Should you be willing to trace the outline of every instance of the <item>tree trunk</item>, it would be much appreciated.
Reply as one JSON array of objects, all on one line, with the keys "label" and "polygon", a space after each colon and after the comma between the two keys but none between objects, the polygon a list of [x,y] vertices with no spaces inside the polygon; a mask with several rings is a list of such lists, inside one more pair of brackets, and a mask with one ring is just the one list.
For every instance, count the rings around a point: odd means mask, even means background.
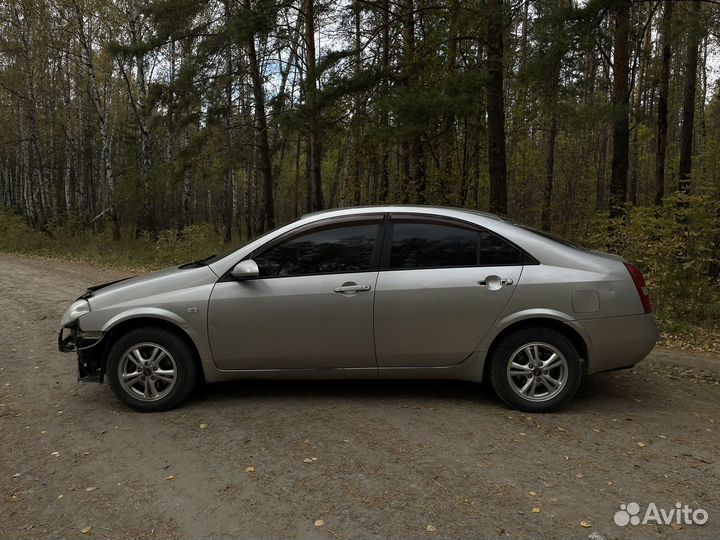
[{"label": "tree trunk", "polygon": [[[381,160],[380,183],[378,194],[378,203],[384,203],[388,202],[389,190],[389,144],[387,136],[389,125],[389,117],[387,109],[387,105],[382,107],[381,116],[381,124],[385,133],[384,139],[381,144]],[[382,93],[386,99],[389,93],[389,81],[390,53],[390,0],[382,0],[381,8],[382,12],[382,68],[383,72]]]},{"label": "tree trunk", "polygon": [[545,151],[545,180],[543,190],[542,209],[541,213],[542,227],[545,231],[550,231],[552,226],[552,195],[554,183],[555,148],[558,129],[558,120],[557,115],[561,65],[561,57],[555,56],[552,66],[552,71],[547,94],[546,132]]},{"label": "tree trunk", "polygon": [[76,0],[73,4],[78,26],[78,35],[82,51],[81,58],[86,70],[88,77],[90,98],[97,116],[101,140],[101,162],[105,182],[107,186],[107,195],[113,240],[120,240],[121,235],[115,190],[112,161],[112,151],[109,131],[107,107],[102,101],[98,85],[93,58],[92,48],[85,27],[84,17],[81,12],[79,4]]},{"label": "tree trunk", "polygon": [[[192,216],[191,212],[192,206],[192,188],[191,175],[188,167],[185,167],[183,174],[181,201],[181,228],[184,228],[192,223]],[[187,150],[189,143],[189,129],[186,125],[183,130],[183,147]]]},{"label": "tree trunk", "polygon": [[[645,31],[642,49],[639,51],[638,70],[638,76],[635,84],[632,109],[632,117],[633,121],[631,149],[632,156],[630,162],[631,170],[628,187],[628,198],[631,205],[633,206],[637,205],[639,170],[639,143],[638,139],[639,127],[642,116],[642,100],[645,89],[645,78],[651,47],[651,32],[649,28]],[[652,16],[652,7],[647,10],[649,16]],[[644,23],[642,16],[640,22],[641,29]]]},{"label": "tree trunk", "polygon": [[[413,124],[414,119],[406,117],[405,122],[411,126],[405,131],[409,132],[402,141],[400,147],[401,154],[400,158],[401,172],[400,201],[404,203],[413,202],[412,200],[418,192],[417,178],[415,173],[418,160],[417,149],[418,151],[417,136],[414,132],[416,128]],[[412,87],[416,77],[415,68],[415,23],[414,0],[403,0],[400,7],[402,39],[403,45],[403,83],[408,87]]]},{"label": "tree trunk", "polygon": [[490,182],[490,211],[499,214],[507,214],[507,178],[505,128],[504,94],[503,85],[503,38],[504,34],[503,15],[503,0],[488,0],[487,44],[488,50],[487,56],[489,80],[487,84],[488,134],[488,159]]},{"label": "tree trunk", "polygon": [[628,116],[629,96],[629,84],[628,77],[629,73],[630,45],[629,35],[630,25],[630,0],[618,0],[615,12],[614,53],[614,71],[612,101],[614,108],[615,119],[613,123],[613,155],[612,159],[609,204],[611,218],[623,217],[627,198],[627,189],[629,154],[629,120]]},{"label": "tree trunk", "polygon": [[324,208],[324,198],[322,188],[322,152],[320,132],[320,124],[318,96],[315,38],[315,25],[314,0],[305,0],[305,26],[306,58],[306,87],[305,94],[309,117],[308,142],[308,160],[310,179],[310,193],[311,211],[317,211]]},{"label": "tree trunk", "polygon": [[[262,176],[263,206],[263,232],[273,229],[275,225],[272,164],[268,134],[264,88],[256,51],[254,34],[248,38],[247,48],[249,64],[253,90],[255,117],[255,121],[257,129],[258,151],[259,162],[258,169]],[[250,9],[249,0],[245,6]]]},{"label": "tree trunk", "polygon": [[[353,181],[353,193],[352,200],[354,206],[361,204],[362,190],[361,180],[363,171],[363,161],[361,143],[362,133],[361,129],[362,117],[364,115],[362,99],[362,95],[358,92],[354,97],[353,110],[353,137],[355,150],[354,154]],[[359,77],[362,65],[361,40],[361,11],[357,6],[354,18],[355,26],[355,51],[354,55],[355,67],[355,76]],[[338,164],[336,171],[340,170],[342,160],[338,159]]]},{"label": "tree trunk", "polygon": [[[235,180],[234,157],[234,142],[232,122],[233,110],[233,58],[232,43],[227,43],[224,50],[225,70],[224,76],[225,82],[224,95],[223,125],[225,130],[224,145],[224,177],[222,197],[223,211],[223,223],[224,241],[228,244],[232,239],[232,229],[234,218],[234,203]],[[223,4],[226,24],[230,24],[231,17],[229,2],[225,0]]]},{"label": "tree trunk", "polygon": [[693,139],[697,78],[699,35],[700,0],[693,0],[690,13],[691,21],[690,30],[687,40],[687,46],[685,62],[682,122],[680,148],[679,178],[678,189],[681,193],[689,193],[691,184]]},{"label": "tree trunk", "polygon": [[657,132],[655,156],[656,160],[655,167],[655,205],[662,205],[665,189],[665,166],[668,137],[668,107],[669,85],[672,51],[670,34],[672,27],[672,12],[674,0],[665,0],[662,24],[662,59],[659,89],[657,123]]}]

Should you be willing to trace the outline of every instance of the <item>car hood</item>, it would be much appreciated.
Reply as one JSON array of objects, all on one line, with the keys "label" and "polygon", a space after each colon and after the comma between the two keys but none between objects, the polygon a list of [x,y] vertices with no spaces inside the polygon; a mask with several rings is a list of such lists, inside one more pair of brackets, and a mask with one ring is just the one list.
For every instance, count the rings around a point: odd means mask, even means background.
[{"label": "car hood", "polygon": [[100,309],[113,305],[131,302],[140,298],[147,298],[173,291],[215,282],[219,278],[207,265],[190,268],[182,268],[174,267],[135,277],[131,277],[90,287],[82,297],[88,300],[92,310]]},{"label": "car hood", "polygon": [[91,297],[98,291],[113,285],[134,278],[131,276],[128,277],[88,287],[86,291],[80,298],[87,299]]}]

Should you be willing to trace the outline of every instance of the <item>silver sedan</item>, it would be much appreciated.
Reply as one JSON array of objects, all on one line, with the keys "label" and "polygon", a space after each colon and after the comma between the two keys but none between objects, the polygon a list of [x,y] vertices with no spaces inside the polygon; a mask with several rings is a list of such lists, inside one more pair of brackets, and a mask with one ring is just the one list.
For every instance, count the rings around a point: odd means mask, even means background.
[{"label": "silver sedan", "polygon": [[102,382],[106,378],[116,395],[135,410],[154,411],[172,408],[186,399],[200,379],[210,382],[247,378],[447,378],[490,382],[499,398],[511,408],[539,412],[557,409],[572,399],[584,375],[633,366],[651,351],[658,337],[645,282],[639,270],[618,256],[586,250],[489,214],[449,208],[392,206],[343,209],[312,214],[254,240],[231,253],[134,278],[92,287],[64,312],[59,339],[59,350],[78,352],[78,380]]}]

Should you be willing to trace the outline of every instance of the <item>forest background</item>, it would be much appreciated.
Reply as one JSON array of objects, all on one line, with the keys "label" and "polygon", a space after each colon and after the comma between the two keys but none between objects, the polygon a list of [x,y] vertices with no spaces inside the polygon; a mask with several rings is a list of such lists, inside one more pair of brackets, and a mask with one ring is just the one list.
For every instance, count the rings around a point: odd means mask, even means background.
[{"label": "forest background", "polygon": [[444,205],[489,210],[592,248],[618,252],[644,270],[665,340],[690,348],[720,351],[720,4],[717,0],[221,0],[0,0],[0,250],[97,262],[145,270],[207,256],[222,251],[311,211],[344,206],[395,203]]}]

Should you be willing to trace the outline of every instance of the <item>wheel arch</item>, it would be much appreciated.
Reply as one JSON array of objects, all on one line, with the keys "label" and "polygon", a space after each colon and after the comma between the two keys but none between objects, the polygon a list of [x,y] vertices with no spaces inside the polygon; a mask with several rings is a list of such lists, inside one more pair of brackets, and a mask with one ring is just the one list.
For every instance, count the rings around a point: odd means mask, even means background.
[{"label": "wheel arch", "polygon": [[487,380],[490,364],[490,360],[499,343],[507,336],[521,329],[531,327],[543,327],[552,329],[558,332],[568,339],[576,349],[582,361],[583,368],[583,372],[587,373],[589,361],[589,347],[584,337],[573,327],[562,320],[546,316],[535,316],[514,322],[503,328],[498,334],[494,336],[487,351],[483,368],[482,380]]},{"label": "wheel arch", "polygon": [[193,359],[196,364],[203,379],[205,378],[205,372],[199,349],[191,335],[180,325],[166,318],[148,315],[124,318],[107,327],[104,342],[104,351],[102,363],[102,370],[105,371],[108,355],[115,342],[123,335],[134,329],[146,327],[161,328],[173,333],[184,341],[193,353]]}]

